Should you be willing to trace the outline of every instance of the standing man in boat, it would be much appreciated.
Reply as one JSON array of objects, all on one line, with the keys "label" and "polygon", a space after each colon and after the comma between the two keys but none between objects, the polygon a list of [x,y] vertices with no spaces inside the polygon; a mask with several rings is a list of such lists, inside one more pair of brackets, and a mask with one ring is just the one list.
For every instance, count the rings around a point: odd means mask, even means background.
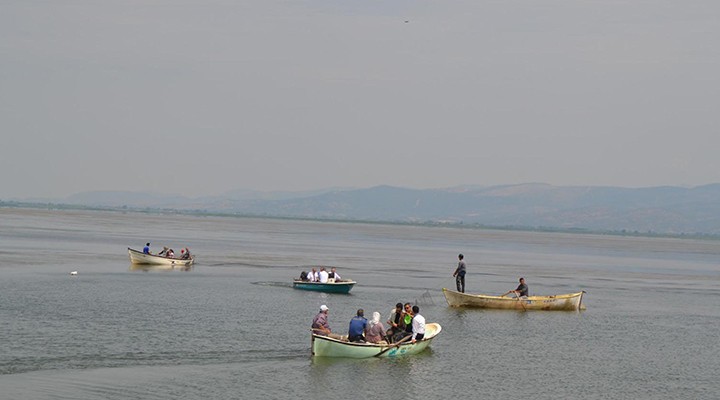
[{"label": "standing man in boat", "polygon": [[143,253],[146,254],[151,254],[150,251],[150,243],[148,242],[143,249]]},{"label": "standing man in boat", "polygon": [[465,293],[465,285],[466,265],[463,254],[458,254],[458,265],[456,269],[453,274],[456,279],[457,292]]}]

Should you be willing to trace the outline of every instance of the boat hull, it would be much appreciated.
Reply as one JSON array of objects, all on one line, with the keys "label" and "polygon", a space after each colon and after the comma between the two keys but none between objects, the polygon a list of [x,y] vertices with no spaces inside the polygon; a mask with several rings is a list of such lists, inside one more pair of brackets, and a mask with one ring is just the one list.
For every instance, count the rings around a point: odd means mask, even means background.
[{"label": "boat hull", "polygon": [[359,359],[377,357],[391,358],[396,357],[417,354],[425,350],[431,343],[433,339],[440,333],[442,329],[440,325],[436,323],[430,323],[426,325],[425,339],[413,343],[409,342],[394,346],[390,344],[353,343],[320,335],[312,334],[312,355],[318,357],[328,357],[351,358]]},{"label": "boat hull", "polygon": [[149,254],[145,254],[140,251],[128,248],[129,257],[132,264],[166,265],[169,266],[191,266],[194,262],[194,256],[189,259],[184,259],[170,258]]},{"label": "boat hull", "polygon": [[295,289],[317,291],[328,293],[348,294],[353,287],[357,282],[349,280],[331,283],[309,282],[296,280],[292,282]]},{"label": "boat hull", "polygon": [[191,265],[177,265],[143,264],[130,264],[130,271],[156,272],[171,271],[188,271],[192,270],[193,266]]},{"label": "boat hull", "polygon": [[492,309],[507,309],[524,311],[531,310],[573,311],[583,309],[582,299],[584,291],[575,293],[550,296],[530,296],[526,298],[519,298],[482,295],[474,295],[457,292],[443,288],[443,293],[449,306],[454,307],[468,307]]}]

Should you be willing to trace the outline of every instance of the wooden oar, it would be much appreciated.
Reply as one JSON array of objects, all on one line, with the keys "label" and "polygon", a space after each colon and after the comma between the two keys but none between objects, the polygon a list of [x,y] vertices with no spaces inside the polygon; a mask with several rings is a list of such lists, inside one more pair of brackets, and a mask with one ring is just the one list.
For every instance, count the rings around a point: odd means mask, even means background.
[{"label": "wooden oar", "polygon": [[327,328],[311,328],[312,333],[317,334],[323,334],[327,336],[331,333],[331,331],[326,329]]},{"label": "wooden oar", "polygon": [[408,335],[401,340],[393,344],[375,355],[373,356],[376,357],[377,357],[383,354],[389,350],[400,345],[401,344],[412,338],[412,335]]},{"label": "wooden oar", "polygon": [[523,309],[523,311],[527,311],[527,310],[523,302],[523,300],[521,300],[518,296],[518,301],[519,301]]},{"label": "wooden oar", "polygon": [[523,302],[523,301],[520,296],[516,293],[516,299],[520,304],[523,310],[523,311],[527,311],[527,310]]},{"label": "wooden oar", "polygon": [[323,336],[329,338],[342,341],[347,341],[345,337],[342,335],[336,334],[329,330],[326,330],[318,328],[311,328],[312,335],[313,334],[319,336]]}]

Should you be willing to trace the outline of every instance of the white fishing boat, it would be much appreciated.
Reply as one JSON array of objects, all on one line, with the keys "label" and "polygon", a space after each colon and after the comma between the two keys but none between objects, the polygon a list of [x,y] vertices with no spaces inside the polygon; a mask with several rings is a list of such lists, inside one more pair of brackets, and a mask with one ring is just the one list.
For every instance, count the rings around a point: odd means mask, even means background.
[{"label": "white fishing boat", "polygon": [[128,247],[128,251],[131,263],[136,264],[166,265],[171,266],[189,266],[193,264],[195,257],[193,256],[187,259],[173,258],[150,254],[146,254],[141,251],[135,250]]},{"label": "white fishing boat", "polygon": [[312,356],[325,357],[361,358],[384,357],[394,357],[417,354],[426,349],[434,338],[441,332],[442,328],[438,323],[427,323],[425,329],[425,337],[421,340],[415,342],[407,341],[400,343],[380,344],[348,342],[347,340],[312,334]]}]

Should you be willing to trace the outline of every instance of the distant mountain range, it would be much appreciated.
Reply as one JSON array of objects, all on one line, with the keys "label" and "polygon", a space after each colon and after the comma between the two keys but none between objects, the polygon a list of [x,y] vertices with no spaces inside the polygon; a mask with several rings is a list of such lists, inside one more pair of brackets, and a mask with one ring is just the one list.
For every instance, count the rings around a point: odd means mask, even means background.
[{"label": "distant mountain range", "polygon": [[262,192],[239,190],[219,196],[196,198],[132,192],[84,192],[53,202],[76,206],[145,209],[170,209],[187,212],[221,213],[262,216],[413,223],[480,225],[487,227],[574,230],[639,233],[720,235],[720,183],[689,188],[668,186],[641,188],[631,188],[584,186],[555,186],[547,184],[520,184],[487,187],[473,186],[423,190],[384,186],[361,189],[334,188],[309,192]]}]

